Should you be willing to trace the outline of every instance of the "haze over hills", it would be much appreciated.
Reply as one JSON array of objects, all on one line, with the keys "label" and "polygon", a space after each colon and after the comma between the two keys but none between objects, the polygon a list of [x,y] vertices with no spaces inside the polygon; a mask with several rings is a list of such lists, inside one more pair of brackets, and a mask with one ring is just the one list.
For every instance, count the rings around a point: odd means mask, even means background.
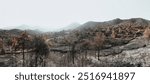
[{"label": "haze over hills", "polygon": [[74,29],[78,27],[79,26],[81,25],[78,23],[73,23],[65,27],[59,28],[54,28],[42,26],[37,26],[25,25],[25,24],[18,26],[11,26],[0,28],[6,30],[14,29],[27,30],[35,30],[41,32],[55,32],[65,30]]},{"label": "haze over hills", "polygon": [[1,28],[1,29],[6,30],[14,29],[27,30],[32,30],[36,31],[40,33],[41,32],[58,32],[64,30],[71,30],[83,28],[89,28],[99,26],[105,26],[116,25],[121,23],[121,24],[136,22],[138,25],[143,24],[148,24],[150,23],[149,20],[144,19],[140,18],[123,19],[115,18],[117,19],[109,20],[111,21],[98,22],[90,21],[83,24],[75,23],[69,24],[68,26],[60,28],[53,28],[42,26],[44,27],[40,26],[33,26],[24,24],[19,26],[10,26]]},{"label": "haze over hills", "polygon": [[[33,36],[33,41],[31,39],[31,43],[34,42],[38,42],[39,41],[34,41],[34,36],[36,35],[40,35],[39,38],[41,38],[44,43],[47,43],[48,49],[51,52],[55,52],[53,53],[49,53],[51,54],[48,62],[52,62],[52,64],[46,66],[150,66],[149,60],[150,61],[149,55],[150,49],[150,21],[142,18],[121,19],[117,18],[109,21],[99,22],[90,21],[83,24],[74,23],[57,31],[46,32],[42,32],[38,30],[34,30],[39,28],[37,27],[32,27],[25,25],[14,27],[14,29],[6,30],[1,29],[0,32],[1,37],[3,37],[3,40],[7,42],[9,40],[6,38],[18,37],[22,36],[21,33],[25,30],[32,38]],[[144,52],[144,56],[142,55]],[[135,60],[130,60],[133,59]],[[68,60],[70,61],[65,61]]]},{"label": "haze over hills", "polygon": [[91,32],[95,30],[97,28],[104,28],[104,29],[109,27],[113,27],[114,29],[120,27],[118,26],[122,27],[129,26],[131,23],[133,27],[143,26],[147,26],[150,25],[150,21],[142,18],[137,18],[125,19],[121,19],[117,18],[109,21],[99,22],[90,21],[83,24],[75,23],[73,23],[65,27],[59,28],[59,30],[57,30],[50,28],[35,26],[24,25],[16,26],[6,27],[1,29],[0,31],[4,30],[8,30],[10,33],[14,32],[15,34],[15,30],[17,32],[23,31],[21,30],[25,30],[30,34],[41,34],[45,32],[45,33],[48,32],[46,33],[51,32],[58,32],[64,30],[68,32],[69,31],[79,30],[83,33],[91,30]]},{"label": "haze over hills", "polygon": [[24,25],[14,26],[10,26],[1,28],[1,29],[6,30],[16,29],[23,30],[34,30],[39,32],[43,32],[43,30],[45,30],[43,26],[43,28],[38,26],[33,26],[22,24]]},{"label": "haze over hills", "polygon": [[25,30],[31,33],[36,34],[40,34],[46,32],[58,32],[64,30],[66,31],[71,30],[71,31],[74,30],[82,30],[91,28],[104,27],[104,28],[106,27],[115,26],[113,27],[117,26],[116,27],[120,25],[125,25],[134,23],[133,24],[134,26],[147,25],[149,25],[150,23],[150,21],[145,19],[139,18],[123,19],[115,18],[117,19],[109,20],[111,21],[98,22],[90,21],[83,24],[75,23],[73,23],[65,27],[60,28],[56,30],[55,29],[55,28],[42,27],[36,26],[31,26],[23,24],[24,25],[17,26],[13,26],[1,28],[0,31],[5,30],[12,30],[16,29],[21,30]]}]

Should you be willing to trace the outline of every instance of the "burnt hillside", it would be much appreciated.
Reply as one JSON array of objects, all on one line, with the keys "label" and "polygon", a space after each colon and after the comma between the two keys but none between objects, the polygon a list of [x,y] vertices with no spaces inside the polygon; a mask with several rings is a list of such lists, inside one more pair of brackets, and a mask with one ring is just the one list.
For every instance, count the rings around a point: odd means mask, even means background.
[{"label": "burnt hillside", "polygon": [[[53,32],[39,33],[33,30],[26,30],[26,33],[21,33],[25,31],[23,31],[18,29],[6,30],[0,30],[0,36],[4,38],[0,40],[1,50],[1,52],[0,58],[6,59],[5,58],[5,53],[1,53],[8,50],[6,48],[11,48],[13,49],[8,49],[9,54],[10,55],[6,54],[7,59],[5,63],[4,63],[2,59],[0,62],[3,67],[3,64],[7,64],[7,66],[62,66],[89,66],[93,67],[98,66],[105,66],[103,67],[112,66],[116,67],[121,66],[130,66],[128,67],[135,66],[150,66],[150,57],[149,59],[150,51],[150,21],[145,19],[140,18],[122,19],[117,18],[117,19],[112,20],[103,22],[95,22],[91,21],[79,26],[74,29],[70,30],[65,30],[57,32]],[[14,35],[16,38],[12,40],[14,42],[11,42],[11,40],[7,42],[7,37],[11,39],[13,38]],[[17,43],[15,43],[18,49],[13,48],[12,44],[11,43],[15,42]],[[13,63],[14,64],[10,65],[9,64],[9,63]],[[9,56],[11,56],[10,58],[9,60]]]},{"label": "burnt hillside", "polygon": [[[73,40],[77,39],[76,40],[78,44],[79,43],[83,41],[84,40],[94,40],[94,36],[95,37],[97,33],[103,33],[105,37],[105,44],[111,46],[115,46],[127,44],[128,42],[136,38],[137,37],[143,36],[143,33],[148,26],[149,28],[150,21],[140,18],[133,18],[131,19],[127,19],[123,20],[119,19],[115,19],[110,21],[102,22],[88,22],[78,27],[72,31],[71,31],[68,33],[66,35],[64,30],[63,34],[59,34],[61,35],[56,37],[60,38],[59,37],[61,38],[58,40],[68,39],[66,38],[70,39],[68,38],[74,38]],[[63,32],[59,32],[61,33]]]}]

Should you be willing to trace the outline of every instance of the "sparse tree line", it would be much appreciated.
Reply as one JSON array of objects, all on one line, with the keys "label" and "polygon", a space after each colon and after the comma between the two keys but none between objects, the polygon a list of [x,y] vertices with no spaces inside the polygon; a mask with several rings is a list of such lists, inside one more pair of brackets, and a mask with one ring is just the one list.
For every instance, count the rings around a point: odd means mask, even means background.
[{"label": "sparse tree line", "polygon": [[[95,55],[96,55],[98,60],[100,60],[100,54],[102,49],[106,49],[110,47],[105,46],[109,44],[110,44],[111,48],[113,46],[124,45],[126,44],[133,39],[137,37],[142,36],[147,39],[150,39],[150,28],[148,26],[144,28],[144,27],[141,26],[136,28],[131,26],[133,25],[131,24],[127,24],[127,26],[125,30],[124,27],[122,27],[124,30],[121,29],[121,27],[114,28],[110,29],[110,27],[109,27],[105,29],[107,31],[103,31],[104,28],[98,27],[95,30],[93,29],[90,30],[90,28],[85,31],[80,31],[76,30],[71,32],[68,36],[64,37],[64,39],[62,43],[67,44],[65,45],[69,46],[69,51],[71,59],[73,64],[75,63],[75,58],[77,53],[85,53],[85,55],[83,55],[81,59],[82,63],[82,66],[84,66],[84,60],[88,59],[87,58],[87,52],[91,50],[94,51],[95,51]],[[119,36],[120,34],[124,34],[124,35]],[[125,34],[123,32],[127,32]]]},{"label": "sparse tree line", "polygon": [[[22,54],[22,66],[26,66],[28,65],[26,64],[26,60],[31,60],[31,61],[30,65],[27,66],[36,66],[34,67],[39,66],[46,66],[46,60],[49,53],[49,49],[47,44],[45,42],[44,38],[41,36],[32,36],[28,35],[26,31],[24,32],[23,32],[19,35],[21,36],[13,36],[8,40],[4,38],[0,40],[2,42],[0,42],[2,46],[1,47],[1,55],[10,54],[11,54],[11,55],[14,59],[16,58],[17,54]],[[34,53],[32,57],[29,57],[32,59],[26,59],[26,53]],[[5,49],[6,47],[10,49],[6,51]],[[13,62],[16,67],[17,65],[15,64],[16,60],[13,61],[15,62]],[[7,42],[4,43],[4,41],[5,41],[7,40]],[[4,46],[5,44],[5,48]]]},{"label": "sparse tree line", "polygon": [[[75,64],[76,60],[76,54],[83,54],[84,52],[84,55],[81,55],[81,65],[84,66],[86,65],[86,61],[88,53],[88,51],[95,51],[95,54],[97,58],[97,60],[100,60],[100,54],[102,49],[110,48],[105,45],[114,46],[119,45],[119,41],[121,46],[122,45],[120,41],[123,40],[124,43],[127,38],[127,40],[131,40],[131,38],[135,38],[135,37],[143,35],[144,37],[149,39],[150,37],[150,29],[148,26],[147,28],[141,27],[137,27],[139,28],[132,27],[132,24],[127,24],[125,27],[120,25],[117,27],[110,26],[106,28],[104,27],[100,27],[98,26],[94,29],[89,28],[83,31],[75,30],[71,31],[69,34],[65,34],[60,38],[53,37],[49,36],[31,36],[26,33],[28,32],[24,32],[19,35],[21,36],[15,36],[10,38],[8,37],[1,36],[0,41],[1,54],[3,55],[8,53],[5,50],[5,45],[10,46],[10,54],[12,54],[12,56],[16,56],[17,52],[20,51],[22,52],[20,52],[22,55],[22,66],[27,66],[26,63],[26,52],[29,52],[33,54],[28,60],[30,60],[29,66],[37,67],[38,66],[47,66],[47,60],[49,53],[54,52],[49,49],[60,45],[67,46],[68,46],[68,49],[66,53],[68,54],[68,58],[67,59],[68,63],[70,63]],[[54,39],[52,39],[48,38],[50,37]]]}]

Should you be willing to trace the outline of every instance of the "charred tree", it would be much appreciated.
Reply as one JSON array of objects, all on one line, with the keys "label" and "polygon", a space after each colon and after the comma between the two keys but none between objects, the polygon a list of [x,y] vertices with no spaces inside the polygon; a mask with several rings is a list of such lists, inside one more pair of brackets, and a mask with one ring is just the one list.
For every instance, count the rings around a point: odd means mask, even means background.
[{"label": "charred tree", "polygon": [[105,35],[102,33],[96,33],[96,36],[94,38],[94,45],[98,53],[97,56],[98,56],[98,60],[101,60],[99,59],[100,55],[100,51],[103,46],[105,39]]}]

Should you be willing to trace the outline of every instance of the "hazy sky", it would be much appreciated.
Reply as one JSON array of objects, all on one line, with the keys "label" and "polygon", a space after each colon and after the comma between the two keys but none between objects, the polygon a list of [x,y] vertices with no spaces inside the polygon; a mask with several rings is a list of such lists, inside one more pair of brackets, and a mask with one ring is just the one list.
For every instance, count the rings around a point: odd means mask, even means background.
[{"label": "hazy sky", "polygon": [[20,25],[24,24],[36,26],[42,26],[54,28],[57,28],[66,26],[74,22],[83,23],[84,23],[88,21],[105,21],[117,18],[123,18],[121,19],[128,18],[134,18],[139,17],[143,18],[148,19],[150,20],[150,0],[0,0],[0,29],[1,27],[12,26]]}]

